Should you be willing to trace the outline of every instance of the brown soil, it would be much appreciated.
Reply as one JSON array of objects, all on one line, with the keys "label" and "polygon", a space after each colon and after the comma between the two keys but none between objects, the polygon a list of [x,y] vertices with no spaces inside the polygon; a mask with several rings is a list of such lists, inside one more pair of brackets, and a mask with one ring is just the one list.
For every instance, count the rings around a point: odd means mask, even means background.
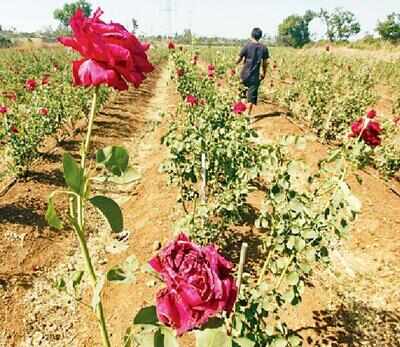
[{"label": "brown soil", "polygon": [[[0,330],[0,347],[33,346],[84,346],[89,347],[100,346],[97,326],[90,308],[79,306],[64,298],[65,310],[59,298],[64,294],[50,290],[52,279],[63,271],[70,273],[82,265],[77,244],[70,231],[56,232],[47,227],[43,217],[49,193],[64,185],[59,160],[65,150],[76,151],[80,138],[65,143],[52,155],[43,159],[24,180],[19,181],[0,201],[0,319],[3,324]],[[360,186],[352,179],[351,186],[363,203],[363,211],[354,226],[350,236],[334,256],[332,267],[328,270],[321,269],[314,277],[298,310],[287,317],[288,322],[305,337],[307,346],[399,346],[400,334],[398,271],[400,248],[400,199],[377,179],[361,172],[364,183]],[[139,183],[122,189],[103,192],[115,198],[123,207],[125,226],[130,236],[119,252],[108,253],[107,246],[116,240],[110,237],[104,222],[93,213],[90,214],[91,230],[89,246],[94,257],[96,270],[103,272],[134,254],[145,263],[155,251],[155,243],[163,244],[172,238],[174,222],[182,212],[176,201],[176,189],[167,185],[167,177],[159,171],[160,162],[167,157],[167,149],[159,143],[166,130],[168,119],[159,117],[159,112],[174,112],[178,100],[173,85],[169,85],[169,76],[166,68],[154,74],[138,91],[132,90],[119,96],[108,105],[97,119],[94,142],[94,149],[112,143],[126,146],[142,177]],[[118,346],[135,313],[143,306],[153,304],[156,290],[147,277],[139,276],[136,283],[123,285],[106,285],[103,295],[113,345]],[[287,119],[284,111],[273,105],[262,104],[257,108],[254,126],[264,140],[290,134],[300,134],[308,130],[299,128]],[[313,166],[324,156],[327,148],[316,141],[311,141],[301,155]],[[89,291],[83,285],[85,301],[90,302]],[[185,347],[192,346],[188,339],[183,339],[181,345]],[[256,205],[262,197],[260,194],[252,198]],[[43,301],[50,306],[43,310]]]}]

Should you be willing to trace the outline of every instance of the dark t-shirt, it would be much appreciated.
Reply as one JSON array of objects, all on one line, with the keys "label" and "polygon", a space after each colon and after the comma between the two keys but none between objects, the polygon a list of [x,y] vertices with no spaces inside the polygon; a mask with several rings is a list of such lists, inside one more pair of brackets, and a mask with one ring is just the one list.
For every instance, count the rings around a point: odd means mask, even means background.
[{"label": "dark t-shirt", "polygon": [[242,81],[247,84],[254,84],[259,83],[260,79],[260,69],[262,61],[269,58],[269,52],[267,48],[262,43],[256,42],[251,41],[243,47],[240,53],[240,57],[245,58],[244,66],[241,72],[240,76]]}]

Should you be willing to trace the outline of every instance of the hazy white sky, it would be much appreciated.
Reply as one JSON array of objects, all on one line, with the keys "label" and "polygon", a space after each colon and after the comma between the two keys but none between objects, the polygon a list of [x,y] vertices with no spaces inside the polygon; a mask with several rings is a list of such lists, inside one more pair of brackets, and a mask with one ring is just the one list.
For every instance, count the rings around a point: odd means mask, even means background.
[{"label": "hazy white sky", "polygon": [[[376,26],[378,20],[393,12],[400,12],[400,0],[256,0],[92,0],[93,7],[101,6],[105,12],[104,19],[118,21],[131,29],[131,18],[136,17],[139,23],[140,32],[148,34],[161,33],[167,33],[169,28],[168,13],[171,13],[172,27],[173,32],[182,32],[184,28],[191,28],[194,33],[208,36],[247,37],[252,27],[259,26],[267,33],[274,34],[283,18],[291,14],[302,14],[308,9],[318,10],[322,8],[332,9],[336,7],[343,7],[355,13],[362,26],[362,32],[372,32]],[[52,15],[54,9],[63,5],[67,0],[0,0],[0,24],[8,28],[13,26],[22,31],[36,31],[50,25],[56,25]],[[172,11],[167,11],[168,7],[170,2]]]}]

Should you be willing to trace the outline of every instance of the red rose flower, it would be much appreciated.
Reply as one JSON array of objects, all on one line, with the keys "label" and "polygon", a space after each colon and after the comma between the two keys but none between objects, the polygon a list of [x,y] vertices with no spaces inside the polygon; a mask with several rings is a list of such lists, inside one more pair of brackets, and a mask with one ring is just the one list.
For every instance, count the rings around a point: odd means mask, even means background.
[{"label": "red rose flower", "polygon": [[188,95],[186,98],[186,103],[190,105],[191,106],[193,106],[198,105],[198,101],[197,97],[196,97],[192,95]]},{"label": "red rose flower", "polygon": [[149,263],[152,268],[161,275],[167,287],[159,291],[156,298],[157,314],[161,322],[177,330],[178,336],[186,332],[203,325],[212,317],[223,311],[231,313],[237,296],[237,288],[232,274],[233,264],[220,255],[214,245],[202,247],[192,243],[186,235],[182,233],[172,242],[163,249]]},{"label": "red rose flower", "polygon": [[14,126],[12,126],[10,130],[12,131],[10,132],[17,134],[15,133],[19,133],[18,129]]},{"label": "red rose flower", "polygon": [[208,77],[214,77],[215,73],[215,66],[213,64],[209,64],[208,67]]},{"label": "red rose flower", "polygon": [[239,101],[234,104],[232,109],[235,114],[241,114],[245,112],[247,108],[246,104],[241,101]]},{"label": "red rose flower", "polygon": [[376,110],[372,109],[369,111],[368,110],[367,117],[371,119],[372,119],[376,117],[377,115],[377,114]]},{"label": "red rose flower", "polygon": [[28,79],[25,83],[25,86],[27,90],[32,92],[36,89],[37,85],[37,82],[36,81],[32,79]]},{"label": "red rose flower", "polygon": [[179,78],[180,77],[184,76],[184,69],[179,68],[177,69],[176,70],[176,74]]},{"label": "red rose flower", "polygon": [[40,108],[38,112],[40,115],[47,116],[49,111],[48,110],[47,108]]},{"label": "red rose flower", "polygon": [[8,112],[8,108],[5,106],[0,106],[0,113],[3,114],[7,113]]},{"label": "red rose flower", "polygon": [[168,49],[170,50],[174,50],[175,49],[175,45],[173,41],[169,41],[168,44]]},{"label": "red rose flower", "polygon": [[106,24],[100,18],[103,12],[99,7],[90,18],[86,17],[80,8],[71,19],[70,23],[74,36],[72,37],[62,37],[58,40],[64,45],[70,47],[77,51],[82,55],[83,59],[79,60],[73,62],[73,78],[76,85],[88,87],[105,84],[119,90],[124,90],[128,89],[128,83],[132,83],[136,88],[142,83],[148,73],[152,72],[154,68],[150,63],[146,54],[149,44],[143,44],[132,34],[120,24],[114,23]]},{"label": "red rose flower", "polygon": [[373,121],[368,118],[360,118],[351,125],[351,130],[352,132],[349,136],[354,138],[357,137],[361,138],[365,143],[372,147],[375,147],[381,144],[381,140],[379,136],[382,130],[379,123],[377,121]]}]

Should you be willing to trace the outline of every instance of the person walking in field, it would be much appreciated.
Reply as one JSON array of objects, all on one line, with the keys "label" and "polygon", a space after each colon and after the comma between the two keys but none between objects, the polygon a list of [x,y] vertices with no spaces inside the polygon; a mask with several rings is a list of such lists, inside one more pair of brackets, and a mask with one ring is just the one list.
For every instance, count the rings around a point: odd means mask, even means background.
[{"label": "person walking in field", "polygon": [[242,82],[247,89],[247,100],[249,104],[248,111],[248,115],[251,115],[253,108],[257,103],[258,97],[258,91],[262,80],[264,80],[268,66],[269,52],[266,46],[259,42],[262,37],[262,30],[259,28],[253,28],[251,35],[251,40],[244,46],[240,52],[239,57],[236,63],[238,65],[244,61],[244,64],[240,76]]}]

